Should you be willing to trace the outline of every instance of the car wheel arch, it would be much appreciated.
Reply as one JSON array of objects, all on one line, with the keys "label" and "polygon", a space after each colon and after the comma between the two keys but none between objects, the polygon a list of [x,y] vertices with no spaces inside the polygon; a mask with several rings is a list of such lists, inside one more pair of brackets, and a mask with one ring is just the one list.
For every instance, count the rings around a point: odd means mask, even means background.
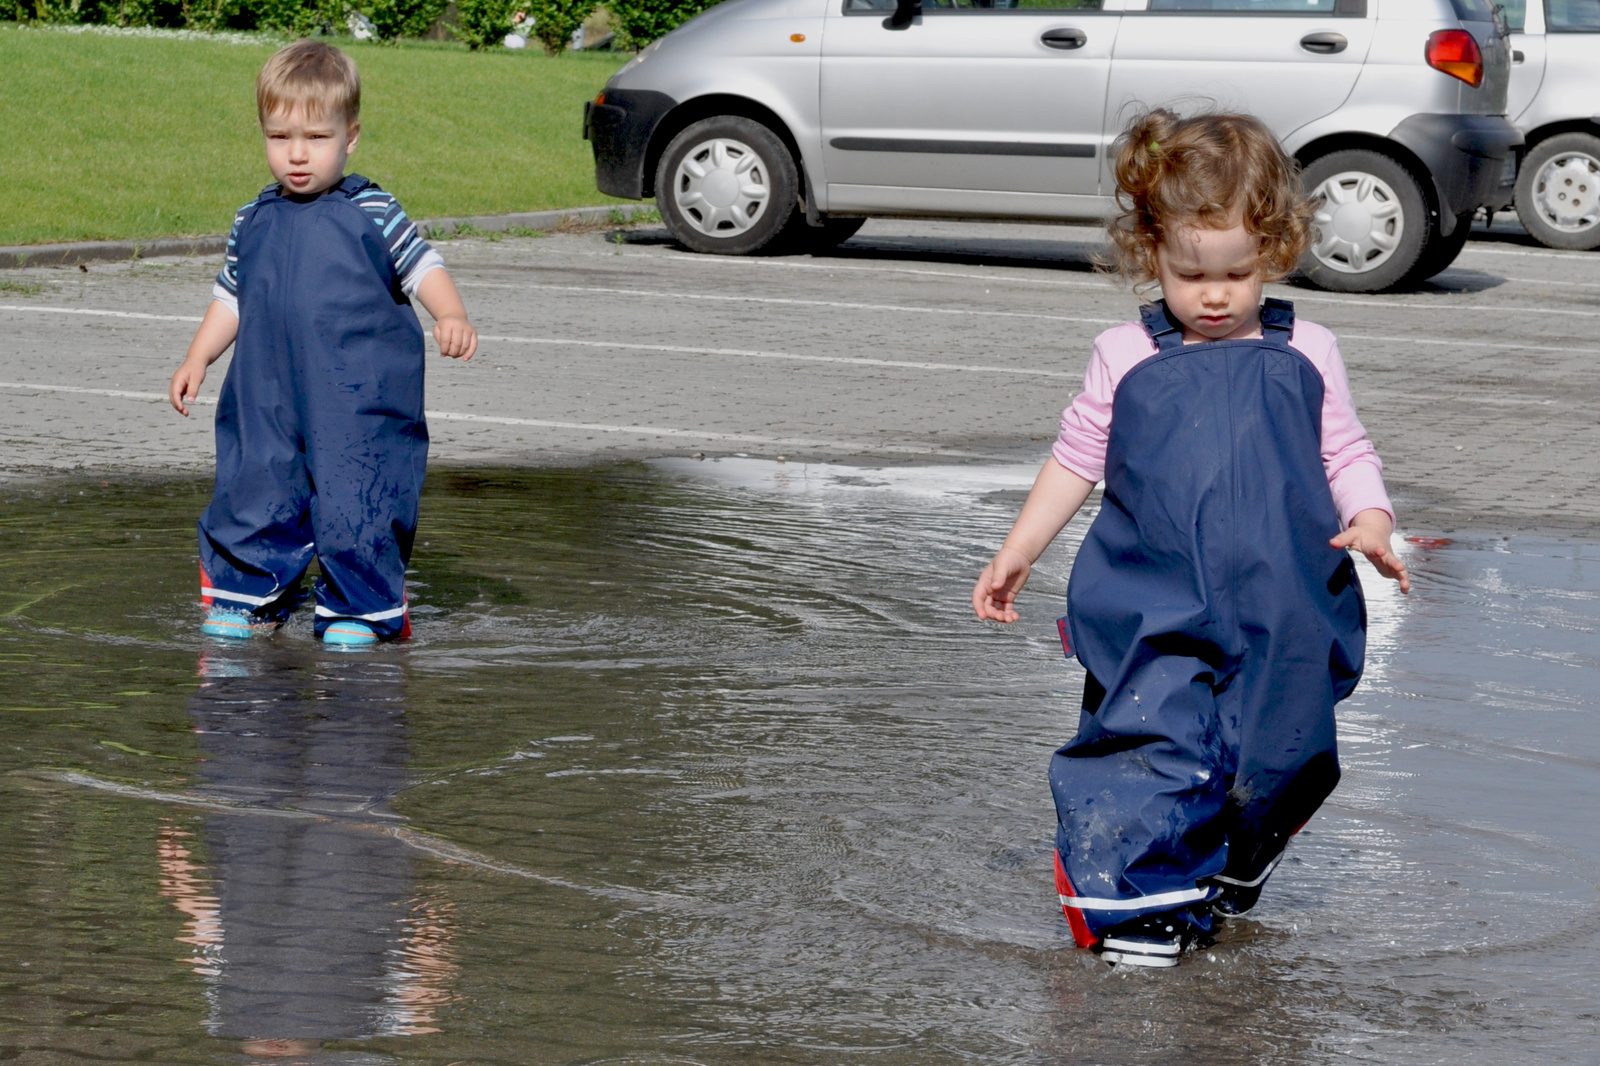
[{"label": "car wheel arch", "polygon": [[1536,147],[1539,143],[1552,137],[1570,133],[1582,133],[1600,138],[1600,122],[1593,119],[1567,119],[1554,122],[1526,131],[1523,152],[1524,157]]},{"label": "car wheel arch", "polygon": [[684,100],[664,116],[652,134],[644,162],[645,198],[655,197],[659,191],[654,188],[656,172],[666,148],[678,134],[696,122],[709,118],[725,116],[743,117],[762,124],[778,137],[800,168],[804,167],[803,156],[788,125],[776,112],[751,98],[729,94],[711,94]]},{"label": "car wheel arch", "polygon": [[1359,134],[1336,134],[1305,144],[1293,154],[1302,171],[1318,159],[1338,151],[1351,150],[1367,150],[1387,156],[1406,169],[1416,181],[1422,192],[1428,209],[1430,225],[1437,226],[1440,210],[1439,192],[1431,172],[1424,162],[1410,150],[1395,140],[1379,136]]}]

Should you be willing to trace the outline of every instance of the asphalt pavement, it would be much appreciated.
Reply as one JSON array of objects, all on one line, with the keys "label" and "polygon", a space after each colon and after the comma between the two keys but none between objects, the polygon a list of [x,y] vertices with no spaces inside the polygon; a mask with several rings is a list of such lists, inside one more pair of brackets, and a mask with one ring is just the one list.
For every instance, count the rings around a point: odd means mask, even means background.
[{"label": "asphalt pavement", "polygon": [[[448,240],[439,245],[484,341],[469,365],[429,355],[427,393],[434,465],[570,465],[656,456],[741,454],[797,461],[933,464],[1044,458],[1063,407],[1079,388],[1094,335],[1137,314],[1136,295],[1092,269],[1100,235],[1093,228],[872,220],[850,243],[828,256],[739,259],[685,254],[654,226],[524,238]],[[1472,239],[1456,265],[1416,292],[1374,296],[1335,295],[1292,284],[1268,289],[1338,334],[1360,413],[1383,458],[1403,532],[1600,532],[1600,254],[1544,250],[1504,223]],[[214,366],[196,415],[185,421],[165,403],[166,386],[208,301],[217,256],[0,271],[0,477],[14,482],[70,474],[124,477],[207,470],[212,457],[211,412],[227,359]]]}]

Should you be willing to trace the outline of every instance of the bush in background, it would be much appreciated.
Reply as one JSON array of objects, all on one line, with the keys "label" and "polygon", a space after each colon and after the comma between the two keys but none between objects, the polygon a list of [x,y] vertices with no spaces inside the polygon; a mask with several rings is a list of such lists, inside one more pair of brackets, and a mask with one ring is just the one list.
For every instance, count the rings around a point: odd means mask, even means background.
[{"label": "bush in background", "polygon": [[524,8],[534,19],[533,35],[540,41],[548,55],[559,55],[567,48],[574,32],[583,25],[596,6],[598,0],[528,0]]},{"label": "bush in background", "polygon": [[450,27],[452,34],[475,50],[500,44],[512,28],[514,16],[522,5],[518,0],[457,0],[457,16],[455,24]]},{"label": "bush in background", "polygon": [[621,49],[638,50],[714,4],[718,0],[607,0],[606,5],[612,15],[612,21]]},{"label": "bush in background", "polygon": [[412,38],[421,37],[433,26],[444,12],[450,0],[364,0],[355,6],[372,21],[379,39],[392,42],[403,37]]}]

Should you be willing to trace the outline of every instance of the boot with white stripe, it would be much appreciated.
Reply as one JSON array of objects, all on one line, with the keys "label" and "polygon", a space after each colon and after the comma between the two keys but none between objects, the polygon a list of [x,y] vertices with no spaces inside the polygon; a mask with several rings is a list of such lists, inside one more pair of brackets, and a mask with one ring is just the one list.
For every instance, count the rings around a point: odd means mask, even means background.
[{"label": "boot with white stripe", "polygon": [[1117,926],[1107,932],[1097,949],[1107,963],[1146,967],[1164,968],[1177,966],[1182,951],[1190,939],[1189,925],[1170,913],[1146,916]]}]

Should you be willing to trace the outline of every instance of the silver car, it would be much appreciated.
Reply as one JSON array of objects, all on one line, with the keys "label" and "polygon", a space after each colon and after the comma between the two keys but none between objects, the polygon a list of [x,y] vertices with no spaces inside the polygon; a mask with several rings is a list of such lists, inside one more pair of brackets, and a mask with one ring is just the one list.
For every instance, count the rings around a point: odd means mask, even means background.
[{"label": "silver car", "polygon": [[1600,0],[1513,0],[1507,6],[1513,48],[1508,114],[1527,140],[1527,153],[1515,190],[1516,211],[1531,235],[1549,247],[1573,249],[1600,248]]},{"label": "silver car", "polygon": [[1140,106],[1196,102],[1257,113],[1299,160],[1318,201],[1318,241],[1301,268],[1316,284],[1361,293],[1409,283],[1441,271],[1459,252],[1475,209],[1509,196],[1521,134],[1504,118],[1511,60],[1506,28],[1484,0],[923,0],[726,0],[649,46],[613,77],[584,115],[601,191],[628,198],[655,197],[669,230],[695,251],[746,254],[770,247],[815,247],[846,239],[868,217],[895,216],[1100,222],[1114,207],[1108,151],[1130,115]]}]

